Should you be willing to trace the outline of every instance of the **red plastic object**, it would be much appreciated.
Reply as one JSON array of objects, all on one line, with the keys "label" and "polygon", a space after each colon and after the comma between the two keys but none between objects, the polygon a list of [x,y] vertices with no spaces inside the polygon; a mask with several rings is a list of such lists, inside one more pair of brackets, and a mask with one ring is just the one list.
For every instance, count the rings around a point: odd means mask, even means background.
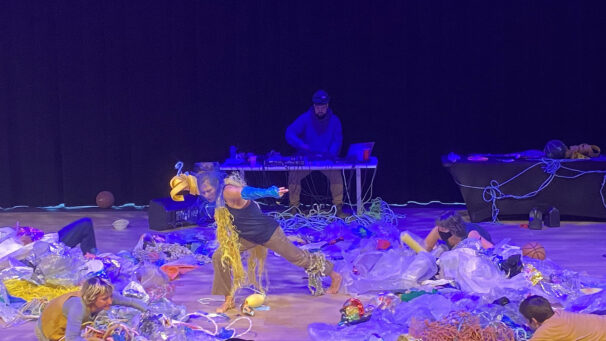
[{"label": "red plastic object", "polygon": [[380,239],[378,240],[377,241],[377,249],[380,250],[384,250],[388,249],[391,245],[389,241],[384,239]]}]

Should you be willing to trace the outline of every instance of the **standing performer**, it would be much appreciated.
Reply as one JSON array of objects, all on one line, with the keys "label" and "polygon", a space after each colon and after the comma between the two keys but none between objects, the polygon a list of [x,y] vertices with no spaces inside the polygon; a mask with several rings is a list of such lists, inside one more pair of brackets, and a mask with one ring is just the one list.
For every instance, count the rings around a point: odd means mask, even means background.
[{"label": "standing performer", "polygon": [[245,275],[240,254],[248,250],[250,254],[248,261],[248,278],[255,286],[260,287],[263,268],[268,248],[293,264],[305,269],[309,278],[309,287],[314,295],[324,294],[321,277],[330,276],[331,284],[325,293],[334,294],[338,292],[342,279],[341,275],[333,270],[333,264],[325,258],[322,253],[312,253],[299,249],[288,240],[277,221],[263,213],[254,199],[269,197],[279,198],[289,190],[275,186],[265,189],[249,187],[237,173],[226,177],[223,173],[214,169],[198,173],[196,183],[191,183],[190,188],[197,186],[192,192],[199,188],[199,194],[210,202],[217,201],[214,217],[217,224],[217,238],[219,245],[213,256],[214,276],[212,294],[225,296],[225,301],[216,311],[221,313],[235,307],[234,296],[236,290],[245,284]]}]

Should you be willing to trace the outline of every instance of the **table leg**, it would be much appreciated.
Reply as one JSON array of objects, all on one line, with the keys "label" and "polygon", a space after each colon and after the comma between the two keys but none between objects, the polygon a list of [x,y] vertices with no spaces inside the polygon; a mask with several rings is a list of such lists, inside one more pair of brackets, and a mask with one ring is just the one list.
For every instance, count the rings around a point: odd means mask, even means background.
[{"label": "table leg", "polygon": [[360,168],[356,168],[356,201],[357,215],[362,215],[363,213],[362,198],[361,199],[362,194],[361,181],[361,170]]}]

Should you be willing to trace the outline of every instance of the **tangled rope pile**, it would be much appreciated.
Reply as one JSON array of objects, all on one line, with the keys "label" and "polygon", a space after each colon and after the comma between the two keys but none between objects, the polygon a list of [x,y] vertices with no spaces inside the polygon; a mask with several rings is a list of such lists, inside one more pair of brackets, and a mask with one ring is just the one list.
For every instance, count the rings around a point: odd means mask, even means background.
[{"label": "tangled rope pile", "polygon": [[379,221],[393,225],[397,225],[398,219],[403,217],[403,215],[399,215],[394,212],[387,203],[380,198],[376,198],[371,201],[370,208],[361,215],[353,215],[344,219],[337,217],[337,210],[335,206],[331,206],[330,211],[322,210],[321,206],[315,203],[307,214],[298,208],[295,209],[295,213],[290,209],[283,212],[269,212],[268,214],[278,221],[280,225],[285,232],[295,232],[301,228],[306,227],[318,231],[320,231],[330,224],[337,221],[342,221],[349,224],[353,223],[364,226],[368,226]]}]

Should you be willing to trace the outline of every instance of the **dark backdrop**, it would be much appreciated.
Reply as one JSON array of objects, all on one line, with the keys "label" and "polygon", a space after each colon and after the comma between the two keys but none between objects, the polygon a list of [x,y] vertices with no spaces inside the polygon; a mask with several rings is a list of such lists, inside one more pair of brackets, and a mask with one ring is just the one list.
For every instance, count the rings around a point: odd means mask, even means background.
[{"label": "dark backdrop", "polygon": [[332,97],[332,107],[344,124],[344,150],[350,142],[377,141],[375,155],[381,160],[373,192],[391,202],[440,199],[461,201],[460,194],[440,162],[440,156],[448,152],[509,152],[532,148],[541,149],[548,139],[559,138],[570,144],[586,142],[606,147],[604,136],[605,44],[602,6],[584,1],[455,2],[451,1],[113,1],[34,2],[21,0],[0,2],[0,206],[65,204],[93,204],[96,193],[104,189],[114,192],[118,204],[129,202],[144,204],[152,198],[166,196],[175,161],[183,160],[190,169],[194,162],[226,159],[230,145],[238,145],[242,150],[263,153],[273,149],[286,154],[291,151],[284,141],[284,128],[310,105],[310,97],[317,88],[325,88]]}]

